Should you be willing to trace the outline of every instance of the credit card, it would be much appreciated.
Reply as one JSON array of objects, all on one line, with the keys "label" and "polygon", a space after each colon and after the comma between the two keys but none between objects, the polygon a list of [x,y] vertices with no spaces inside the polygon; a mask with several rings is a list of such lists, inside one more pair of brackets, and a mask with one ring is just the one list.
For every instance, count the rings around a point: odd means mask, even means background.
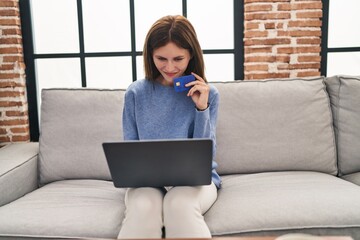
[{"label": "credit card", "polygon": [[192,87],[185,87],[186,84],[190,82],[195,81],[195,77],[192,75],[188,75],[180,77],[174,79],[174,88],[176,92],[181,92],[189,90]]}]

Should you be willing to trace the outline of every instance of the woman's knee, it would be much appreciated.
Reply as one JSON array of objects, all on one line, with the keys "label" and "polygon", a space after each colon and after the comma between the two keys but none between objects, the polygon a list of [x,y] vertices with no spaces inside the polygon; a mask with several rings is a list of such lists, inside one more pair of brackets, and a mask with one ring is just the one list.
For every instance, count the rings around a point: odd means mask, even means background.
[{"label": "woman's knee", "polygon": [[174,211],[180,213],[189,213],[202,214],[208,210],[215,201],[217,197],[217,190],[215,184],[210,184],[212,185],[197,187],[176,187],[172,189],[165,195],[164,200],[164,214],[170,211]]},{"label": "woman's knee", "polygon": [[193,213],[198,212],[200,213],[200,208],[199,203],[196,198],[190,195],[186,194],[182,194],[181,191],[176,191],[176,189],[173,189],[170,191],[165,195],[163,204],[164,212],[170,213],[185,214]]},{"label": "woman's knee", "polygon": [[148,213],[162,211],[163,199],[163,194],[160,189],[150,188],[139,188],[135,189],[129,189],[127,193],[127,209],[129,210],[131,209],[136,211],[137,212]]}]

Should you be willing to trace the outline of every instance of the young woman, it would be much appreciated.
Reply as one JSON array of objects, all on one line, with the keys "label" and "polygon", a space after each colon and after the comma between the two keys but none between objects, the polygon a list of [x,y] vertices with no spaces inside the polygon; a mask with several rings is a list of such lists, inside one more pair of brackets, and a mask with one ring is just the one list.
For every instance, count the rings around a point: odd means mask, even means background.
[{"label": "young woman", "polygon": [[[166,16],[155,22],[147,34],[143,54],[146,79],[139,80],[130,85],[125,95],[125,103],[123,115],[124,140],[164,139],[187,138],[211,138],[213,142],[215,155],[215,131],[219,100],[218,91],[212,86],[208,85],[204,73],[204,64],[202,52],[194,29],[190,22],[183,16]],[[126,212],[118,238],[162,238],[162,228],[165,227],[165,237],[170,238],[176,238],[195,237],[210,238],[211,234],[204,220],[203,215],[217,199],[217,190],[220,186],[220,178],[214,168],[218,165],[213,161],[212,180],[212,185],[189,187],[174,187],[165,189],[153,188],[132,188],[127,190],[125,198]],[[194,74],[196,80],[187,84],[191,89],[186,92],[175,92],[173,85],[173,79],[184,75]]]}]

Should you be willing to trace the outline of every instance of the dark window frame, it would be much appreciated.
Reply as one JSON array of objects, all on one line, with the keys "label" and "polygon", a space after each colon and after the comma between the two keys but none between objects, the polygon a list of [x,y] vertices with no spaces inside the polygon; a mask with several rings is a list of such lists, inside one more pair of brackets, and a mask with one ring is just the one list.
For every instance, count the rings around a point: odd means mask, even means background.
[{"label": "dark window frame", "polygon": [[[130,6],[131,52],[104,52],[86,53],[84,47],[84,38],[82,4],[82,0],[77,0],[78,30],[79,28],[79,53],[39,54],[34,53],[33,31],[31,23],[32,22],[30,6],[30,0],[19,0],[24,54],[24,60],[26,67],[26,82],[29,114],[30,136],[31,141],[39,141],[39,127],[37,95],[41,94],[37,92],[36,86],[35,59],[68,58],[80,58],[81,77],[82,87],[86,87],[86,69],[85,58],[90,57],[128,56],[132,58],[132,69],[133,81],[137,80],[137,72],[136,57],[142,55],[142,51],[136,51],[135,20],[135,11],[134,0],[129,0]],[[234,28],[234,49],[204,49],[203,54],[234,54],[234,79],[244,79],[244,49],[243,38],[244,4],[243,0],[233,0]],[[182,0],[183,15],[187,17],[187,0]]]}]

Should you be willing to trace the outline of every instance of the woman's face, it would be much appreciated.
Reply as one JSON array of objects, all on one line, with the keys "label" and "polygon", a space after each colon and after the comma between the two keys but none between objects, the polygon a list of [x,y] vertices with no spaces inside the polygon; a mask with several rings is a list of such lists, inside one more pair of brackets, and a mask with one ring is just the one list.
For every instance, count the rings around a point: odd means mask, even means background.
[{"label": "woman's face", "polygon": [[162,47],[155,49],[153,53],[153,60],[156,67],[161,74],[161,76],[158,80],[164,85],[169,85],[169,86],[173,84],[173,79],[182,76],[187,68],[189,62],[191,58],[190,53],[187,49],[180,48],[175,44],[173,42],[169,42],[169,43]]}]

